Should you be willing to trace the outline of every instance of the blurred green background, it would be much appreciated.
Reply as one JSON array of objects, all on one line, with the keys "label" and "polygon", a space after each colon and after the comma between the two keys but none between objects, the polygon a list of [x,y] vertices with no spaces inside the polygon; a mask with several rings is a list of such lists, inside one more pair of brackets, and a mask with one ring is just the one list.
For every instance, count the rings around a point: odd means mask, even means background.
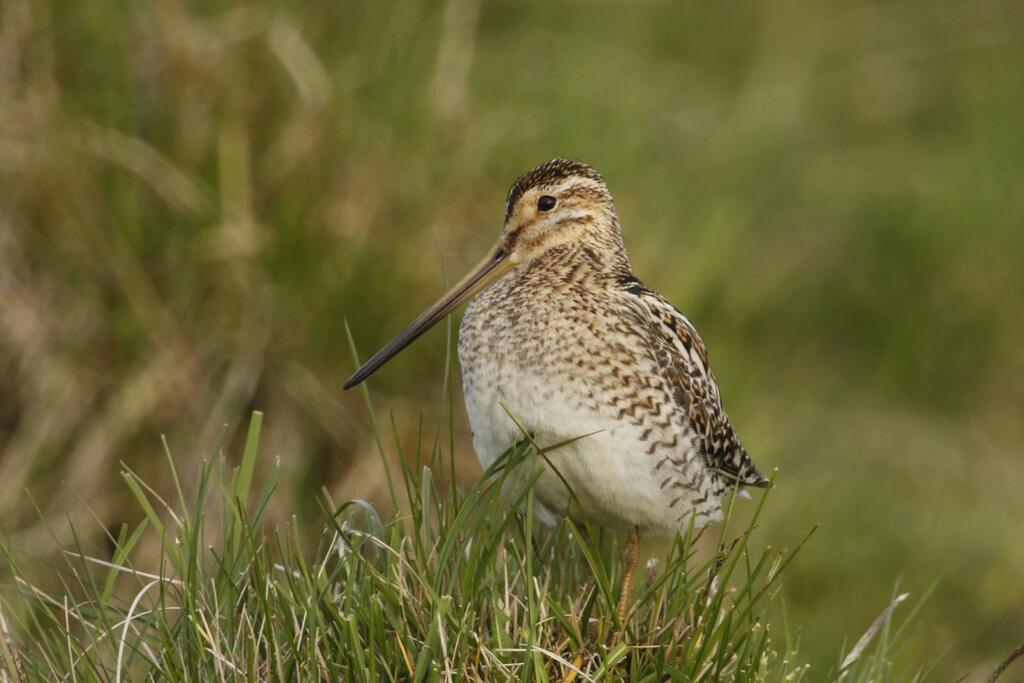
[{"label": "blurred green background", "polygon": [[[606,174],[638,274],[689,314],[709,346],[729,413],[761,468],[781,471],[760,538],[776,546],[794,543],[819,520],[823,526],[792,566],[785,590],[790,625],[802,630],[803,656],[822,672],[886,605],[896,583],[918,599],[939,579],[905,654],[910,661],[940,660],[936,680],[980,676],[1024,637],[1024,420],[1024,3],[909,0],[893,2],[495,2],[230,2],[2,0],[0,40],[0,526],[25,554],[46,555],[70,540],[65,517],[102,544],[91,514],[116,527],[129,509],[118,475],[121,460],[145,476],[164,471],[162,433],[188,475],[227,422],[231,439],[249,409],[266,410],[270,447],[285,472],[275,516],[316,519],[311,493],[326,485],[334,495],[382,499],[384,487],[360,395],[339,390],[353,367],[345,333],[346,319],[364,356],[392,335],[494,242],[508,185],[521,172],[556,155],[583,159]],[[372,379],[377,410],[407,443],[443,412],[444,333],[435,331]],[[461,402],[456,403],[457,446],[466,482],[477,473]]]}]

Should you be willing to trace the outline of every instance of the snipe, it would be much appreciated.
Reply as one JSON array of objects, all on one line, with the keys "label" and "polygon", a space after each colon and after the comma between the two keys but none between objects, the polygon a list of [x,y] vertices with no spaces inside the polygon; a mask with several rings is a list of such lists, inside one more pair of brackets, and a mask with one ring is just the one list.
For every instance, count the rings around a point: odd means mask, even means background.
[{"label": "snipe", "polygon": [[622,240],[620,222],[603,178],[593,168],[576,161],[554,159],[519,177],[509,191],[500,239],[487,256],[453,288],[362,366],[344,386],[355,386],[475,293],[461,324],[458,347],[466,405],[477,455],[485,468],[524,436],[510,414],[544,447],[588,435],[546,454],[551,468],[539,478],[534,491],[544,516],[565,515],[582,522],[629,532],[623,554],[624,576],[619,608],[624,614],[637,555],[636,548],[640,532],[673,532],[693,520],[698,528],[721,518],[721,500],[728,489],[737,486],[764,486],[768,482],[749,459],[724,411],[705,347],[689,319],[635,276]]}]

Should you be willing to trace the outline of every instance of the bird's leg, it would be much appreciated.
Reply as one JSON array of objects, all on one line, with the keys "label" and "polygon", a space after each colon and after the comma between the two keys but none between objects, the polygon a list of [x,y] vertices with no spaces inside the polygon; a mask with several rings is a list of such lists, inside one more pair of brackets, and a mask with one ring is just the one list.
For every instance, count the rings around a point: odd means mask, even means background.
[{"label": "bird's leg", "polygon": [[621,562],[623,570],[622,586],[617,611],[619,621],[624,624],[629,608],[629,600],[632,583],[638,562],[639,548],[639,527],[633,527],[629,533],[621,555]]}]

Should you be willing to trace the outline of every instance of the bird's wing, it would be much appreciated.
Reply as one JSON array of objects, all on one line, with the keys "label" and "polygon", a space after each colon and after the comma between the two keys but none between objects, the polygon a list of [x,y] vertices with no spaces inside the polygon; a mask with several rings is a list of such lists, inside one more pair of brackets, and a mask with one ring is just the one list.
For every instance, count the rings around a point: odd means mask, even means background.
[{"label": "bird's wing", "polygon": [[753,486],[764,486],[769,483],[748,456],[723,409],[716,381],[709,364],[707,351],[695,328],[680,311],[658,294],[634,278],[629,278],[621,282],[624,292],[633,306],[639,308],[649,327],[649,334],[642,335],[671,387],[676,404],[695,433],[700,436],[702,454],[708,467],[730,483]]}]

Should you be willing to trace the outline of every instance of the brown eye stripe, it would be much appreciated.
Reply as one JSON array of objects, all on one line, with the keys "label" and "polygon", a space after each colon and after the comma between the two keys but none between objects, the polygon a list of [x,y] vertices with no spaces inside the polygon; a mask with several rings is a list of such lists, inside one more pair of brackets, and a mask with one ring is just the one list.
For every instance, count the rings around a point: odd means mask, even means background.
[{"label": "brown eye stripe", "polygon": [[597,202],[610,200],[610,197],[606,191],[588,184],[579,184],[571,187],[563,193],[561,202],[567,199],[574,199],[589,200]]},{"label": "brown eye stripe", "polygon": [[589,215],[585,215],[581,216],[577,215],[569,215],[555,221],[554,225],[559,225],[572,222],[579,223],[592,224],[595,220],[593,216]]}]

